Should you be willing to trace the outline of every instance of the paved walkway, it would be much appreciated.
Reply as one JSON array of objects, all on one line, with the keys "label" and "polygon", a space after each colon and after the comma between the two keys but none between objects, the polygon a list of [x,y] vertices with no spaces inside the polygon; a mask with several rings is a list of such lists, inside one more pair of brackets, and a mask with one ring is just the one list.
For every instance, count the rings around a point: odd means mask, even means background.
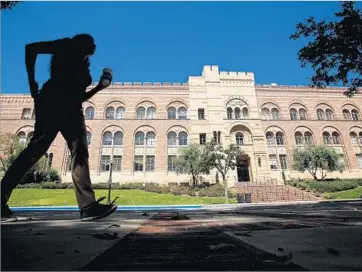
[{"label": "paved walkway", "polygon": [[289,206],[256,207],[248,209],[238,207],[225,209],[220,208],[204,210],[175,212],[165,211],[149,212],[118,212],[107,219],[96,222],[82,223],[78,220],[70,220],[78,217],[78,212],[57,212],[23,213],[33,217],[34,221],[2,224],[2,270],[134,270],[161,270],[166,271],[185,270],[307,270],[362,270],[360,259],[362,255],[362,202],[340,202],[338,203]]}]

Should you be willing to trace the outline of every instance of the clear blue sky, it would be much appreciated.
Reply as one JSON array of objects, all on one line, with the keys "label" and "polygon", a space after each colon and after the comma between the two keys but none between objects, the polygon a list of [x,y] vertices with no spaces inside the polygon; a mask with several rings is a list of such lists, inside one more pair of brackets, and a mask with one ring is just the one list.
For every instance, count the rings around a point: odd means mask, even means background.
[{"label": "clear blue sky", "polygon": [[[334,17],[334,13],[338,8],[339,2],[24,2],[10,11],[3,12],[1,19],[1,93],[29,93],[24,58],[24,47],[27,43],[73,36],[78,33],[89,33],[95,37],[97,46],[96,54],[91,58],[91,70],[94,81],[98,81],[101,71],[105,67],[111,67],[114,71],[114,81],[140,81],[187,82],[187,77],[200,75],[203,65],[209,64],[218,65],[222,71],[249,71],[255,73],[257,83],[264,84],[275,82],[279,84],[303,85],[309,83],[307,78],[311,76],[311,70],[301,68],[297,56],[298,49],[303,45],[304,41],[291,41],[288,36],[294,31],[296,23],[312,15],[319,19]],[[48,68],[49,56],[40,56],[37,61],[36,76],[39,83],[44,83],[49,75]]]}]

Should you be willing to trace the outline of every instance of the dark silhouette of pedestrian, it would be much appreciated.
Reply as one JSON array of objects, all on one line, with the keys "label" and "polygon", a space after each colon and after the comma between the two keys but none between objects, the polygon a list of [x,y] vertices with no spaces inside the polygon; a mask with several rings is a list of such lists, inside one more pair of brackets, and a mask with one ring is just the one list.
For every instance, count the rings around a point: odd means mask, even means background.
[{"label": "dark silhouette of pedestrian", "polygon": [[[92,79],[89,69],[90,63],[88,58],[94,54],[96,47],[93,37],[87,34],[80,34],[71,38],[67,38],[51,41],[27,44],[25,50],[25,58],[31,95],[34,100],[35,114],[36,119],[33,137],[28,145],[20,154],[5,174],[1,183],[1,218],[10,218],[14,216],[7,203],[13,190],[21,181],[26,172],[44,155],[59,132],[64,136],[71,153],[71,159],[72,179],[75,186],[75,193],[80,211],[81,221],[88,221],[102,218],[109,215],[118,207],[112,204],[106,205],[100,203],[101,199],[97,201],[92,187],[89,170],[89,158],[84,117],[82,109],[82,103],[89,99],[99,91],[109,86],[113,77],[110,70],[104,72],[100,79],[100,83],[90,91],[86,92],[86,88],[91,85]],[[38,84],[35,79],[35,63],[38,54],[51,54],[50,71],[50,78],[39,91]]]}]

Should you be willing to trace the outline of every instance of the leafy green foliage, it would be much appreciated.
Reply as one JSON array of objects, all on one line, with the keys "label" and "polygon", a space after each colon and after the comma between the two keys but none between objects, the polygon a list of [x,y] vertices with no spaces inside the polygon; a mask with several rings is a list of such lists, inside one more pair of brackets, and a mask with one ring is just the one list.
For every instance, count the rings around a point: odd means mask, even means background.
[{"label": "leafy green foliage", "polygon": [[316,181],[312,180],[308,181],[288,181],[287,184],[298,188],[304,190],[311,191],[317,193],[327,193],[338,192],[356,188],[360,186],[362,186],[362,179],[351,179],[347,180],[334,180]]},{"label": "leafy green foliage", "polygon": [[314,87],[324,88],[329,85],[341,83],[349,88],[344,94],[351,97],[358,92],[358,88],[362,86],[362,14],[360,10],[356,8],[354,1],[345,1],[341,3],[342,10],[335,13],[336,21],[327,22],[324,20],[317,22],[314,17],[308,18],[305,23],[298,23],[296,27],[296,32],[289,37],[294,40],[302,37],[309,38],[308,44],[299,50],[298,57],[303,67],[310,65],[314,71],[314,75],[311,79]]},{"label": "leafy green foliage", "polygon": [[338,171],[342,173],[345,167],[344,164],[340,162],[339,156],[334,149],[324,146],[313,146],[301,151],[299,150],[295,150],[293,156],[293,162],[292,169],[302,172],[308,171],[312,175],[315,180],[318,180],[318,173],[320,173],[320,179],[324,179],[328,172]]},{"label": "leafy green foliage", "polygon": [[[22,151],[26,148],[26,144],[20,143],[18,137],[12,134],[6,134],[1,136],[0,137],[0,173],[3,175],[9,168]],[[24,176],[20,184],[33,183],[38,183],[45,180],[54,181],[60,181],[61,178],[57,170],[53,169],[46,170],[47,159],[44,155]]]},{"label": "leafy green foliage", "polygon": [[192,185],[196,187],[199,183],[199,179],[201,174],[209,174],[212,167],[211,162],[212,158],[208,148],[199,145],[194,143],[192,143],[182,150],[182,154],[175,160],[176,173],[186,173],[192,176]]}]

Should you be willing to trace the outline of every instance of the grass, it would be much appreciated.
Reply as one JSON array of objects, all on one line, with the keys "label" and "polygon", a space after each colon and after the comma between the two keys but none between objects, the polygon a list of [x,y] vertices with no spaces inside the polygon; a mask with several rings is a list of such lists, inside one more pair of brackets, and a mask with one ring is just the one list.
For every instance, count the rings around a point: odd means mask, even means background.
[{"label": "grass", "polygon": [[324,196],[325,197],[329,199],[356,199],[361,198],[362,194],[362,186],[352,189],[338,192],[332,193],[325,193]]},{"label": "grass", "polygon": [[[216,197],[201,197],[181,196],[177,196],[170,194],[162,194],[147,192],[140,190],[113,190],[111,195],[112,199],[118,196],[119,198],[116,202],[117,205],[172,205],[195,204],[221,204],[225,203],[224,198]],[[74,190],[70,189],[63,190],[61,189],[53,190],[55,189],[15,189],[12,194],[9,202],[9,206],[47,206],[70,205],[77,205]],[[107,190],[102,190],[95,190],[96,198],[103,196],[107,196]],[[229,203],[236,203],[236,199],[229,199]]]}]

